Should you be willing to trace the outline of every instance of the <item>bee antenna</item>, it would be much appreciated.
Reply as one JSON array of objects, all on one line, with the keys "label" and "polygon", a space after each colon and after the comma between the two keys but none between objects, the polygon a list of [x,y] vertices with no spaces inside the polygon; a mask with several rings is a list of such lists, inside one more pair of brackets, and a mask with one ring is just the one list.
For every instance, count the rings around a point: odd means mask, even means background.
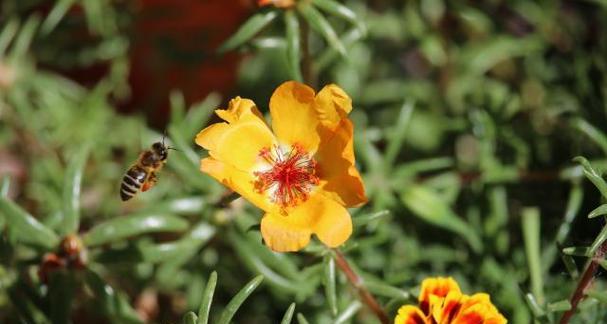
[{"label": "bee antenna", "polygon": [[174,150],[179,152],[183,152],[182,151],[173,147],[167,147],[168,150]]}]

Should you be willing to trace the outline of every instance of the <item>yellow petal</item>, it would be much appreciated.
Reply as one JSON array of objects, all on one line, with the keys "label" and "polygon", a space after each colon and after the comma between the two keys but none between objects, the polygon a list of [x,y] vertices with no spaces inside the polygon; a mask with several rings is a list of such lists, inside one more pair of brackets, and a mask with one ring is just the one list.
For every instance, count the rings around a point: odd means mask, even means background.
[{"label": "yellow petal", "polygon": [[270,148],[276,143],[273,135],[261,117],[260,113],[254,105],[252,101],[244,99],[237,98],[230,101],[230,107],[226,110],[218,110],[217,113],[220,117],[227,121],[227,123],[216,123],[204,129],[197,135],[195,140],[197,144],[208,150],[210,155],[217,160],[227,163],[236,168],[242,171],[251,171],[260,160],[259,153],[263,148]]},{"label": "yellow petal", "polygon": [[432,308],[430,296],[437,296],[442,298],[446,297],[449,292],[454,291],[458,293],[461,293],[459,286],[453,278],[449,277],[436,277],[434,278],[427,278],[422,282],[420,294],[418,298],[420,305],[421,309],[425,312],[429,313]]},{"label": "yellow petal", "polygon": [[316,104],[315,106],[319,119],[323,126],[333,129],[338,125],[341,119],[345,118],[352,109],[352,100],[340,87],[334,84],[330,84],[321,89],[321,90],[316,97]]},{"label": "yellow petal", "polygon": [[499,313],[496,307],[491,303],[489,295],[484,293],[478,293],[471,296],[464,296],[462,299],[462,304],[460,310],[450,323],[455,324],[471,324],[475,323],[494,324],[504,324],[508,322],[503,315]]},{"label": "yellow petal", "polygon": [[436,295],[430,295],[430,311],[435,322],[439,324],[450,324],[452,319],[455,318],[461,307],[462,299],[462,294],[455,290],[450,290],[444,298]]},{"label": "yellow petal", "polygon": [[338,203],[318,194],[312,194],[309,199],[297,206],[281,211],[268,212],[264,216],[261,222],[261,232],[265,242],[272,250],[280,252],[297,251],[305,247],[308,244],[311,233],[315,233],[322,242],[330,247],[335,247],[345,242],[352,232],[352,225],[350,216],[346,209]]},{"label": "yellow petal", "polygon": [[236,192],[256,206],[266,211],[270,211],[274,209],[274,206],[265,195],[258,193],[253,186],[254,178],[251,173],[241,171],[228,164],[213,158],[206,158],[201,160],[201,171],[207,173],[227,187]]},{"label": "yellow petal", "polygon": [[277,138],[282,144],[289,145],[300,144],[307,152],[312,153],[316,151],[319,141],[319,136],[317,132],[318,120],[317,114],[314,107],[315,103],[314,90],[303,84],[293,81],[288,81],[279,86],[274,92],[270,100],[270,111],[272,119],[272,127]]},{"label": "yellow petal", "polygon": [[400,308],[396,317],[393,324],[426,324],[426,317],[421,310],[417,307],[409,305],[405,305]]},{"label": "yellow petal", "polygon": [[252,100],[248,99],[244,99],[240,97],[236,97],[230,101],[228,109],[218,109],[214,112],[221,118],[226,121],[230,123],[234,123],[250,114],[257,117],[263,121],[263,117]]},{"label": "yellow petal", "polygon": [[334,131],[325,128],[321,132],[321,142],[315,157],[317,164],[317,175],[320,179],[319,187],[323,190],[323,194],[337,201],[343,205],[349,207],[359,206],[367,202],[363,183],[360,175],[355,166],[355,160],[353,146],[353,125],[349,119],[345,118],[339,122]]}]

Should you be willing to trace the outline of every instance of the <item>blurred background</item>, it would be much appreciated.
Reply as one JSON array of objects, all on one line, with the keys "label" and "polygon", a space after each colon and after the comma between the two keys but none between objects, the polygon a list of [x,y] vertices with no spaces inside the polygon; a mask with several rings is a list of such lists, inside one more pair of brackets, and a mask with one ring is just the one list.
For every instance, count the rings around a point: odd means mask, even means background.
[{"label": "blurred background", "polygon": [[[177,323],[187,311],[197,312],[211,271],[217,271],[219,278],[211,311],[211,323],[221,322],[229,301],[255,276],[264,274],[264,282],[245,300],[233,319],[240,323],[278,323],[292,301],[298,314],[312,323],[378,323],[340,273],[331,273],[332,259],[319,243],[298,254],[273,254],[261,242],[258,227],[261,212],[239,199],[226,208],[216,206],[225,189],[198,171],[199,158],[207,153],[193,145],[194,134],[216,119],[211,112],[236,95],[253,99],[266,114],[270,95],[279,84],[294,77],[285,9],[258,6],[254,0],[3,0],[0,4],[0,171],[2,202],[0,206],[0,323]],[[346,0],[338,2],[351,11],[339,16],[318,1],[301,1],[295,12],[303,39],[302,69],[308,82],[318,90],[327,83],[338,83],[353,99],[357,163],[364,176],[369,204],[352,211],[356,231],[343,250],[391,316],[403,303],[415,303],[417,285],[429,275],[453,275],[468,293],[484,290],[512,323],[554,323],[569,306],[568,301],[587,259],[604,240],[602,213],[587,217],[601,202],[602,171],[607,169],[607,32],[607,3],[603,1],[548,1]],[[181,151],[172,153],[156,187],[125,204],[118,199],[120,179],[142,150],[161,138],[166,130],[170,143]],[[591,287],[572,323],[607,323],[604,270],[599,268]],[[51,264],[49,256],[63,257],[60,242],[71,233],[83,240],[83,263]],[[266,17],[268,23],[250,28],[251,35],[222,53],[216,50],[253,16]],[[584,178],[593,172],[571,159],[584,155],[597,172],[591,183]],[[318,28],[308,6],[316,8],[327,25]]]}]

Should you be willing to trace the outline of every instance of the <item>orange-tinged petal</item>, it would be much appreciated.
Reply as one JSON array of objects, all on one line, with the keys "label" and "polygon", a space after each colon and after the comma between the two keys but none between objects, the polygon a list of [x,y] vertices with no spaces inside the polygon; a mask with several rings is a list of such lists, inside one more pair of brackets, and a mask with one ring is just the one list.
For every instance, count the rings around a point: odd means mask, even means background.
[{"label": "orange-tinged petal", "polygon": [[266,196],[257,192],[254,188],[253,183],[254,179],[252,174],[248,172],[244,172],[239,170],[227,163],[211,158],[205,158],[201,160],[201,171],[207,173],[227,187],[236,192],[256,206],[266,211],[270,211],[274,209],[273,205]]},{"label": "orange-tinged petal", "polygon": [[453,291],[461,293],[459,286],[455,280],[451,277],[438,277],[434,278],[427,278],[422,282],[420,294],[418,298],[420,305],[421,309],[428,314],[431,309],[430,304],[430,296],[432,295],[440,297],[446,297],[449,292]]},{"label": "orange-tinged petal", "polygon": [[355,166],[355,160],[353,146],[353,127],[352,123],[349,119],[345,118],[339,122],[334,131],[331,131],[326,128],[321,131],[321,142],[315,157],[317,164],[317,175],[320,179],[319,185],[323,192],[326,196],[337,201],[343,205],[349,207],[359,206],[367,202],[364,187],[361,176]]},{"label": "orange-tinged petal", "polygon": [[426,324],[426,317],[422,311],[417,307],[409,305],[405,305],[400,308],[396,317],[393,324]]},{"label": "orange-tinged petal", "polygon": [[344,117],[345,119],[347,115],[352,109],[352,100],[345,92],[345,91],[335,84],[329,84],[322,89],[316,96],[316,103],[315,107],[320,121],[322,125],[331,129],[335,128]]},{"label": "orange-tinged petal", "polygon": [[242,118],[246,118],[249,114],[257,117],[263,121],[263,117],[252,100],[239,97],[236,97],[230,101],[228,109],[218,109],[214,112],[221,118],[227,122],[232,123],[236,122]]},{"label": "orange-tinged petal", "polygon": [[269,212],[265,214],[261,222],[261,231],[265,242],[272,250],[280,252],[298,251],[307,245],[311,234],[315,233],[324,244],[331,247],[335,247],[343,243],[351,235],[352,229],[352,225],[350,216],[346,209],[338,203],[318,194],[312,194],[308,200],[295,207],[288,208],[282,211]]},{"label": "orange-tinged petal", "polygon": [[461,308],[462,299],[463,295],[458,291],[452,290],[444,297],[439,297],[435,295],[430,295],[430,308],[432,316],[437,324],[450,324],[453,318],[455,318]]},{"label": "orange-tinged petal", "polygon": [[297,144],[310,153],[316,152],[320,139],[317,131],[317,127],[319,123],[317,115],[314,107],[315,103],[314,90],[304,84],[293,81],[288,81],[279,86],[274,92],[270,100],[270,110],[272,121],[272,127],[277,138],[282,144],[291,146]]},{"label": "orange-tinged petal", "polygon": [[[482,293],[478,293],[471,296],[465,296],[462,299],[462,303],[461,308],[458,313],[453,319],[452,324],[470,324],[474,323],[493,324],[504,324],[508,322],[491,302],[489,295]],[[477,319],[481,319],[480,323]]]},{"label": "orange-tinged petal", "polygon": [[260,161],[259,154],[262,149],[272,147],[275,142],[274,136],[261,117],[261,115],[251,100],[237,98],[230,101],[230,107],[226,110],[218,110],[217,113],[220,117],[227,121],[227,123],[216,123],[204,129],[197,135],[195,140],[197,144],[208,150],[210,155],[217,160],[225,162],[242,171],[250,171]]}]

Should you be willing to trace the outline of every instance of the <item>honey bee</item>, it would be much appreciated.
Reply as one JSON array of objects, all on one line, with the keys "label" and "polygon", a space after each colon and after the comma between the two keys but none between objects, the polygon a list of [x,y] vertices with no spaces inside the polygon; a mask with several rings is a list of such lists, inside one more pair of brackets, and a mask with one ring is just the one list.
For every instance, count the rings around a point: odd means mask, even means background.
[{"label": "honey bee", "polygon": [[143,193],[153,187],[158,180],[157,175],[167,161],[168,154],[168,150],[173,149],[164,145],[164,137],[162,142],[157,142],[152,145],[150,149],[143,151],[139,156],[137,160],[125,173],[121,183],[120,194],[122,201],[126,201],[134,197],[140,189]]}]

